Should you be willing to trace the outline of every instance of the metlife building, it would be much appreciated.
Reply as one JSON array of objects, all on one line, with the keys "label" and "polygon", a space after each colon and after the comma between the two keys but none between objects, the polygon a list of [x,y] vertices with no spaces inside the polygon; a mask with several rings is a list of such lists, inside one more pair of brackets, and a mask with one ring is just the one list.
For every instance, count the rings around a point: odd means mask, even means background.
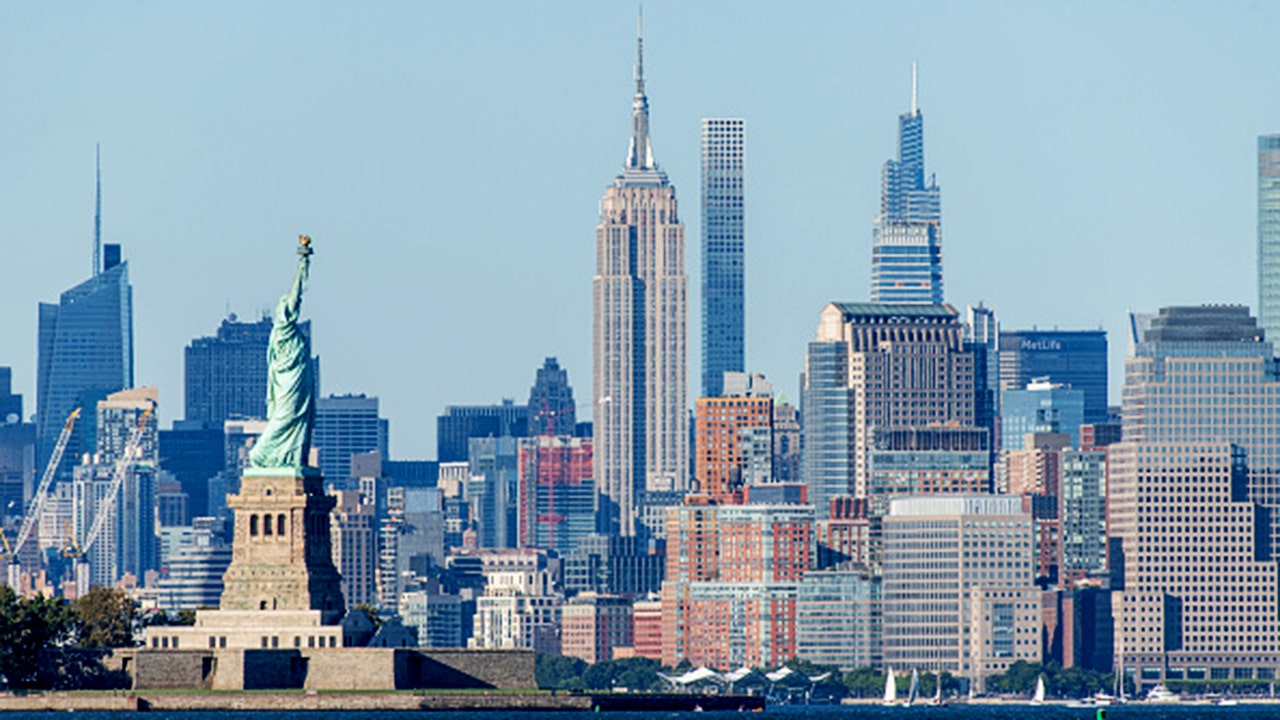
[{"label": "metlife building", "polygon": [[1021,331],[1001,331],[999,342],[1000,382],[1001,390],[1025,389],[1033,379],[1047,378],[1049,382],[1062,384],[1084,392],[1084,423],[1101,423],[1107,421],[1108,392],[1107,360],[1108,356],[1106,331],[1102,330],[1025,330]]}]

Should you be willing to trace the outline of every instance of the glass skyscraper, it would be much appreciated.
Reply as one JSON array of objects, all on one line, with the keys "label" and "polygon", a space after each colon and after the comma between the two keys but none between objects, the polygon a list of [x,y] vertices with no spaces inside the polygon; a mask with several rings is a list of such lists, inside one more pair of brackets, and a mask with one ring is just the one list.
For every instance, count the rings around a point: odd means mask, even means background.
[{"label": "glass skyscraper", "polygon": [[1259,136],[1258,141],[1258,264],[1259,320],[1268,337],[1272,339],[1280,338],[1280,134]]},{"label": "glass skyscraper", "polygon": [[38,468],[46,465],[69,413],[76,407],[85,407],[85,414],[77,425],[61,462],[59,477],[70,477],[70,469],[83,452],[93,452],[95,445],[92,417],[96,402],[111,393],[133,386],[132,289],[128,279],[128,265],[121,260],[120,245],[104,245],[103,268],[92,277],[63,293],[57,304],[39,303],[37,391],[37,418]]},{"label": "glass skyscraper", "polygon": [[914,67],[911,112],[899,116],[898,157],[885,162],[882,173],[881,210],[875,221],[872,265],[871,302],[894,302],[939,304],[943,303],[940,191],[933,176],[926,184],[923,143],[923,116],[917,103]]},{"label": "glass skyscraper", "polygon": [[716,397],[722,394],[724,372],[743,372],[745,368],[744,213],[744,119],[707,118],[702,120],[701,132],[702,148],[702,397]]},{"label": "glass skyscraper", "polygon": [[999,337],[999,378],[1001,390],[1024,390],[1034,379],[1047,378],[1050,383],[1058,383],[1084,392],[1084,423],[1103,423],[1108,421],[1108,342],[1105,330],[1022,330],[1018,331],[1001,331]]}]

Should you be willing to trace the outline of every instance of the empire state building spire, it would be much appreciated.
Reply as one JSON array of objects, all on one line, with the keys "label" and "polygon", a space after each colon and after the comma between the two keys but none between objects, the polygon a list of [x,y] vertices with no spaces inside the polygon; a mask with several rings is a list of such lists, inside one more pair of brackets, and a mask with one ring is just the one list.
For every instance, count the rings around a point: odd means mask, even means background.
[{"label": "empire state building spire", "polygon": [[626,167],[630,169],[655,169],[649,133],[649,108],[644,84],[643,61],[643,18],[642,10],[638,16],[637,31],[637,61],[635,73],[636,91],[633,101],[632,117],[632,134]]}]

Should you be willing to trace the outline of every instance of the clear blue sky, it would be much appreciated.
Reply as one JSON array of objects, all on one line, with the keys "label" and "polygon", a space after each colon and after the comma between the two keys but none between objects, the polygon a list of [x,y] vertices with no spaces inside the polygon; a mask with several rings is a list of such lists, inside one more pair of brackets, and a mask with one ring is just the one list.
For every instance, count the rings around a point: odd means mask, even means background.
[{"label": "clear blue sky", "polygon": [[[590,412],[590,292],[598,200],[626,157],[637,7],[632,2],[172,3],[141,1],[110,3],[6,3],[0,9],[0,363],[14,367],[16,385],[34,413],[36,307],[89,275],[95,141],[103,144],[104,241],[124,243],[135,291],[136,383],[160,385],[163,422],[182,416],[182,348],[194,337],[212,333],[228,308],[245,318],[271,306],[290,280],[296,233],[311,233],[317,250],[306,305],[323,365],[324,391],[377,394],[391,423],[394,457],[434,457],[434,418],[446,404],[524,400],[542,357],[556,355],[568,370],[582,414]],[[1118,397],[1126,311],[1179,303],[1255,302],[1255,142],[1259,133],[1280,132],[1280,2],[799,3],[651,0],[645,7],[646,61],[655,151],[683,200],[691,292],[689,378],[698,378],[699,118],[720,115],[747,118],[748,362],[794,397],[805,350],[825,302],[867,297],[872,218],[878,207],[880,165],[895,151],[896,117],[910,105],[910,61],[919,59],[928,166],[942,186],[946,297],[959,308],[980,300],[996,309],[1005,327],[1107,328],[1113,349],[1112,395]]]}]

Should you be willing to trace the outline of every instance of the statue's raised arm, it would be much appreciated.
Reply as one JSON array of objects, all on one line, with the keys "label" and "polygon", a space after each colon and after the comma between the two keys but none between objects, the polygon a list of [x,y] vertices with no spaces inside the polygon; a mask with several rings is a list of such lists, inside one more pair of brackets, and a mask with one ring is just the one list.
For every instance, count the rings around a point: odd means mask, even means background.
[{"label": "statue's raised arm", "polygon": [[300,236],[299,259],[294,280],[290,288],[277,304],[268,346],[267,411],[267,426],[249,454],[251,466],[257,468],[289,469],[300,471],[308,462],[315,414],[315,380],[312,373],[310,341],[298,326],[304,283],[308,277],[310,257],[313,253],[309,236]]}]

